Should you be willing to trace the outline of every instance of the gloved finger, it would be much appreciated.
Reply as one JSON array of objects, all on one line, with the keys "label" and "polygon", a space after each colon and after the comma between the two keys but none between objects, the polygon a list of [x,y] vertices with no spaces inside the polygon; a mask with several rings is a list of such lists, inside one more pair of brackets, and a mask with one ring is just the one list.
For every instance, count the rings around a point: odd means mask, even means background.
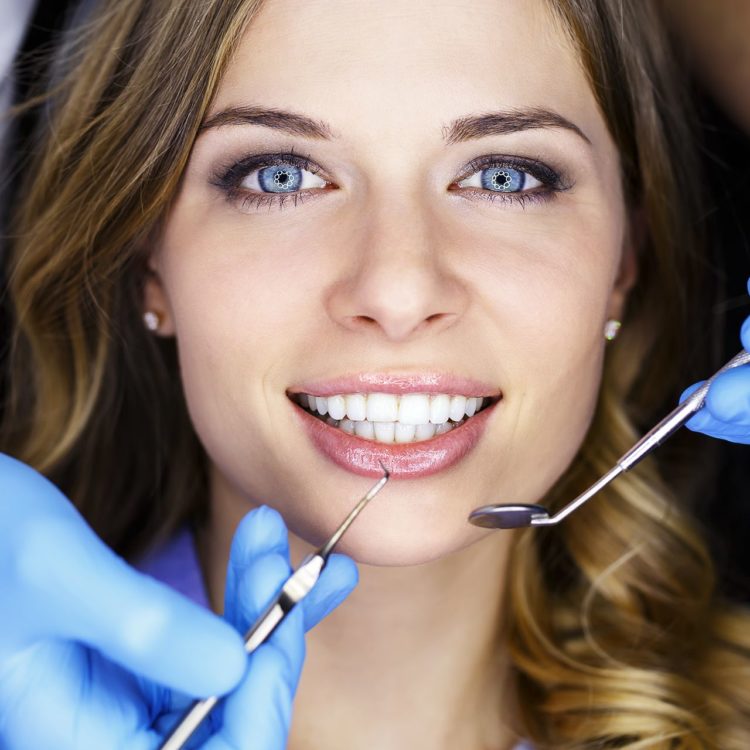
[{"label": "gloved finger", "polygon": [[740,336],[743,348],[747,351],[750,351],[750,316],[748,316],[743,323],[741,329]]},{"label": "gloved finger", "polygon": [[[135,570],[101,541],[63,494],[30,466],[0,454],[3,497],[12,499],[12,503],[1,504],[0,516],[14,515],[18,523],[8,544],[2,544],[2,568],[13,572],[14,616],[6,631],[20,640],[13,647],[27,647],[44,637],[62,638],[92,646],[126,669],[168,686],[199,696],[225,693],[237,684],[245,670],[246,655],[237,632],[220,618],[152,578]],[[7,638],[3,646],[10,648]]]},{"label": "gloved finger", "polygon": [[[685,424],[686,428],[696,431],[702,431],[702,426],[706,424],[706,418],[711,419],[710,415],[705,415],[705,409],[701,409],[688,420]],[[684,390],[679,399],[679,403],[681,404],[690,396],[703,385],[707,381],[703,380],[696,383],[690,386]]]},{"label": "gloved finger", "polygon": [[[292,572],[289,560],[288,533],[282,517],[278,512],[268,506],[261,506],[245,516],[239,524],[232,541],[225,593],[225,616],[230,617],[232,623],[243,635],[277,595],[281,588]],[[299,646],[293,640],[286,647],[294,664],[300,669],[305,655],[294,650]],[[276,642],[282,629],[280,625],[270,638]]]},{"label": "gloved finger", "polygon": [[[280,531],[287,535],[279,514],[266,506],[251,512],[242,521],[233,541],[225,594],[225,617],[231,617],[230,623],[243,635],[278,592],[290,573],[286,544],[281,542]],[[285,623],[291,618],[300,619],[303,613],[293,610],[258,651],[271,644],[280,651],[275,657],[278,674],[293,685],[297,683],[304,658],[304,639],[294,637],[294,628],[290,629]],[[216,707],[191,738],[187,748],[198,748],[225,725],[226,706],[223,701]],[[175,727],[181,716],[185,706],[184,696],[174,693],[169,704],[154,726],[165,736]],[[228,725],[230,735],[238,727],[236,718]],[[274,691],[273,681],[281,678],[277,676],[270,680],[267,689]],[[228,735],[225,731],[218,742],[226,742]],[[254,654],[249,657],[251,665],[255,663]],[[283,666],[277,663],[283,657],[286,661]],[[219,746],[234,747],[233,743]],[[265,663],[266,657],[261,657],[261,663]],[[285,746],[277,743],[277,749]]]},{"label": "gloved finger", "polygon": [[217,734],[205,743],[202,750],[279,750],[286,747],[294,697],[304,656],[304,617],[301,609],[297,606],[288,615],[269,640],[258,648],[250,657],[246,673],[238,688],[223,701],[221,726]]},{"label": "gloved finger", "polygon": [[314,588],[300,604],[304,612],[304,627],[306,631],[313,627],[339,605],[348,596],[358,583],[358,570],[354,561],[346,555],[335,553],[329,556],[327,564]]},{"label": "gloved finger", "polygon": [[[236,529],[232,542],[225,586],[224,617],[243,633],[277,592],[291,572],[289,560],[288,533],[282,517],[277,511],[267,506],[261,506],[247,513]],[[272,559],[259,564],[266,558]]]},{"label": "gloved finger", "polygon": [[[747,412],[750,387],[749,364],[723,373],[714,382],[708,392],[705,406],[685,424],[689,429],[716,438],[738,443],[746,444],[750,443],[750,416]],[[681,403],[703,383],[697,383],[687,389],[680,398]],[[734,390],[739,387],[741,392],[737,394]],[[727,420],[733,416],[732,422]]]},{"label": "gloved finger", "polygon": [[750,432],[750,365],[746,364],[727,371],[719,375],[711,385],[706,396],[706,404],[704,408],[716,419],[724,423],[743,424]]},{"label": "gloved finger", "polygon": [[[307,631],[343,601],[357,583],[357,567],[351,559],[343,555],[332,555],[317,582],[308,595],[286,617],[301,617],[303,631]],[[282,556],[272,555],[260,560],[238,580],[238,605],[241,619],[249,626],[277,592],[290,572],[288,564]],[[297,638],[295,629],[284,628],[282,623],[267,641],[276,645],[289,661],[285,673],[295,685],[305,657],[304,638]],[[274,575],[278,577],[277,586],[272,585]]]},{"label": "gloved finger", "polygon": [[[266,585],[267,579],[260,570],[253,571],[254,560],[261,555],[272,553],[278,554],[288,562],[285,577],[292,573],[289,563],[288,533],[282,517],[278,512],[268,506],[262,506],[250,513],[240,522],[233,538],[225,590],[225,617],[243,633],[282,585],[283,579],[269,594]],[[357,584],[358,572],[355,562],[344,555],[332,554],[320,578],[311,591],[300,604],[305,613],[305,630],[309,630],[344,600]],[[241,591],[237,590],[238,576],[248,575]]]},{"label": "gloved finger", "polygon": [[[290,573],[287,533],[283,520],[278,512],[266,506],[262,506],[251,511],[243,518],[234,534],[226,576],[224,618],[242,636],[264,608],[277,593]],[[159,715],[155,726],[164,734],[175,725],[176,720],[192,700],[192,696],[176,691],[159,691],[158,687],[150,690],[152,695],[151,704]],[[207,719],[196,733],[195,737],[208,736],[202,735],[211,724]],[[218,707],[210,716],[213,721],[218,711]]]}]

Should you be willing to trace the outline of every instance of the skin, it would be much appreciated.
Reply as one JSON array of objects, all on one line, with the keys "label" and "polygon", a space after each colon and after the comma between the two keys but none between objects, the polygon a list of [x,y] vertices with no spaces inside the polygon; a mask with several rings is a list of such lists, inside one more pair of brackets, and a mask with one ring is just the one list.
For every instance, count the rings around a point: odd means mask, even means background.
[{"label": "skin", "polygon": [[[209,116],[228,107],[252,104],[289,109],[329,123],[337,139],[323,142],[254,125],[225,125],[200,134],[160,244],[153,250],[143,306],[161,314],[160,336],[177,336],[187,406],[211,464],[211,521],[198,537],[201,561],[215,612],[221,610],[229,545],[240,518],[262,502],[280,510],[290,528],[293,563],[332,531],[373,481],[347,472],[318,454],[298,426],[285,391],[304,381],[362,371],[411,373],[430,369],[467,375],[495,384],[504,396],[477,448],[452,468],[421,480],[393,480],[345,536],[339,549],[360,562],[360,584],[347,602],[308,635],[308,654],[297,698],[289,748],[350,748],[510,748],[514,744],[512,695],[505,689],[504,654],[495,646],[507,559],[515,534],[475,528],[465,521],[472,508],[496,501],[538,502],[572,461],[593,416],[606,343],[601,332],[607,318],[620,318],[636,269],[620,185],[618,155],[573,48],[541,0],[475,0],[471,2],[383,0],[376,5],[348,0],[270,0],[248,30],[222,81]],[[319,196],[297,206],[243,208],[212,183],[214,173],[251,153],[288,152],[309,155],[319,171]],[[537,159],[565,175],[567,189],[528,203],[478,200],[480,171],[466,172],[469,160],[489,154]],[[446,146],[441,128],[455,118],[494,110],[542,107],[569,119],[586,137],[562,127],[534,128]]]}]

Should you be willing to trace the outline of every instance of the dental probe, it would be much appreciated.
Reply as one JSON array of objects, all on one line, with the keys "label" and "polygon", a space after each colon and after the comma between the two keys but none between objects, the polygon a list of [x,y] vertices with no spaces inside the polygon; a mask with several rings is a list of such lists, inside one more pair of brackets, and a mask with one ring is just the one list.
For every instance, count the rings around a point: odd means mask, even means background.
[{"label": "dental probe", "polygon": [[550,517],[548,509],[543,506],[534,504],[506,504],[488,505],[475,509],[468,517],[469,522],[480,527],[507,529],[529,526],[549,526],[557,524],[581,506],[618,476],[630,469],[670,437],[686,422],[705,405],[706,394],[714,379],[722,372],[750,362],[750,353],[743,349],[704,383],[689,397],[653,428],[616,462],[615,466],[584,492],[554,515]]},{"label": "dental probe", "polygon": [[[314,552],[306,556],[299,566],[287,579],[278,593],[245,634],[245,650],[249,654],[258,648],[274,631],[287,615],[311,590],[318,580],[332,550],[355,519],[371,499],[379,492],[389,479],[390,473],[381,462],[384,475],[357,504],[326,543]],[[205,699],[194,701],[186,711],[178,724],[159,747],[159,750],[182,750],[185,744],[219,701],[221,697],[213,696]]]}]

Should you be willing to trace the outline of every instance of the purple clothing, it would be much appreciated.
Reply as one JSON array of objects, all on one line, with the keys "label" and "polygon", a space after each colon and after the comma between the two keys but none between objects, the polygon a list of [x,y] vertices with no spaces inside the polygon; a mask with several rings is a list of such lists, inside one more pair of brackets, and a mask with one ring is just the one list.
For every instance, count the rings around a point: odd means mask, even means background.
[{"label": "purple clothing", "polygon": [[181,593],[203,607],[211,609],[202,572],[200,568],[193,535],[189,527],[185,526],[173,536],[171,540],[161,547],[148,553],[133,565],[136,569],[153,577]]}]

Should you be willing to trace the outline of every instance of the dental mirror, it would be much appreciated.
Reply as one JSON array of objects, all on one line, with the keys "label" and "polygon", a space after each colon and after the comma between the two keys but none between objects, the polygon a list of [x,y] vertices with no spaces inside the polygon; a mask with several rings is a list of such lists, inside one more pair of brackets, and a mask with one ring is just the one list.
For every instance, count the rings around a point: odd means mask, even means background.
[{"label": "dental mirror", "polygon": [[532,504],[500,504],[483,506],[474,510],[469,516],[468,521],[476,526],[499,529],[508,529],[532,526],[550,526],[558,523],[596,494],[618,476],[630,469],[664,442],[705,405],[705,396],[713,380],[722,372],[750,362],[750,354],[743,349],[705,382],[681,404],[651,430],[617,461],[614,467],[584,492],[552,517],[544,506]]}]

